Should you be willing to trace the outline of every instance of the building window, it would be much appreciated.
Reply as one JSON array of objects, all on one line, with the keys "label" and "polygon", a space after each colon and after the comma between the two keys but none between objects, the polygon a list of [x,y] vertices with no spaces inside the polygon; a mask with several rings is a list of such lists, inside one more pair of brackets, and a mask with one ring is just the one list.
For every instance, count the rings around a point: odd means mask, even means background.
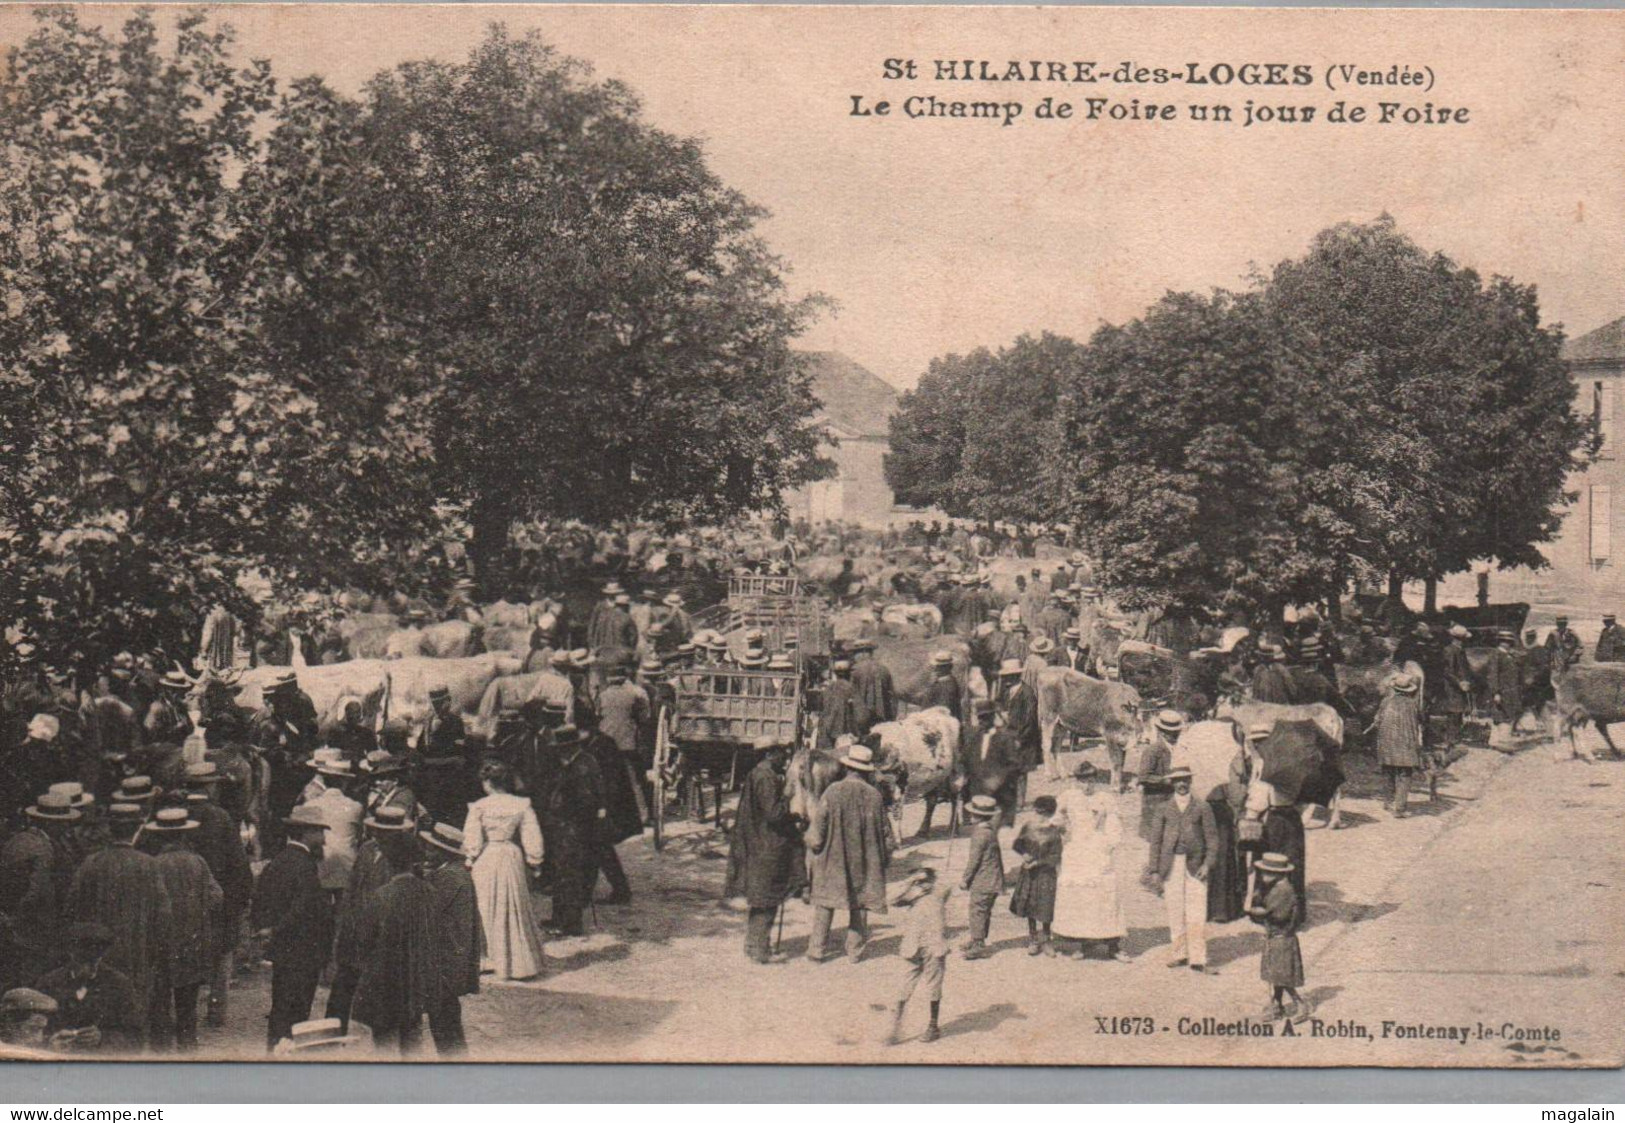
[{"label": "building window", "polygon": [[1599,455],[1604,458],[1612,458],[1614,454],[1614,395],[1611,387],[1607,382],[1599,380],[1593,383],[1593,395],[1592,408],[1593,418],[1602,439]]},{"label": "building window", "polygon": [[1592,485],[1590,489],[1590,533],[1591,541],[1590,554],[1594,565],[1601,565],[1609,561],[1611,554],[1611,528],[1612,524],[1611,489],[1610,485]]}]

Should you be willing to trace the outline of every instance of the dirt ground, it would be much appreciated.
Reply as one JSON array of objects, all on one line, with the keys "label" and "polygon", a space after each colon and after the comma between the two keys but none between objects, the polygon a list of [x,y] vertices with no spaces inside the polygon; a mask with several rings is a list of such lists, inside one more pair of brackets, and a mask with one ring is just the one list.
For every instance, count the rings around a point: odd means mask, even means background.
[{"label": "dirt ground", "polygon": [[[1247,919],[1209,929],[1211,976],[1166,968],[1167,930],[1160,900],[1137,884],[1146,846],[1134,836],[1139,797],[1124,796],[1125,850],[1118,863],[1131,963],[1027,956],[1024,922],[997,905],[989,960],[949,962],[940,1042],[879,1045],[902,970],[895,917],[875,916],[874,938],[861,960],[806,961],[810,909],[792,902],[781,930],[785,964],[758,967],[742,955],[744,911],[719,901],[727,841],[711,830],[684,823],[659,855],[644,837],[619,848],[637,894],[630,907],[598,906],[591,934],[548,944],[548,974],[529,983],[491,984],[464,1004],[472,1060],[1483,1066],[1599,1066],[1620,1064],[1625,975],[1619,834],[1625,802],[1625,763],[1557,762],[1543,742],[1511,755],[1480,748],[1455,765],[1434,802],[1397,822],[1383,810],[1372,760],[1351,756],[1342,830],[1308,832],[1309,911],[1301,939],[1314,1018],[1288,1036],[1242,1036],[1268,996],[1258,976],[1262,931]],[[226,1029],[205,1031],[202,1057],[262,1057],[268,974],[241,976]],[[894,884],[922,862],[952,871],[964,859],[966,842],[949,838],[940,809],[934,838],[899,850],[890,873]],[[964,925],[964,898],[955,894],[949,918]],[[911,1011],[907,1032],[923,1029],[923,1009]],[[912,833],[921,810],[912,805],[903,824]],[[1035,774],[1031,797],[1048,788]]]}]

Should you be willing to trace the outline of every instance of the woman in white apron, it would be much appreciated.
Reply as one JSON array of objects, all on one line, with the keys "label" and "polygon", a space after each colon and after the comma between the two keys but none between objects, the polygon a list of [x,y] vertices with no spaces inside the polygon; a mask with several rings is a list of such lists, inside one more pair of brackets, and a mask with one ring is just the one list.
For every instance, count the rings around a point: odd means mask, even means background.
[{"label": "woman in white apron", "polygon": [[1059,798],[1057,822],[1062,825],[1065,842],[1057,885],[1052,932],[1055,939],[1078,942],[1072,958],[1086,959],[1090,943],[1103,944],[1107,956],[1122,963],[1130,959],[1121,946],[1126,930],[1120,903],[1116,857],[1123,836],[1116,796],[1096,787],[1103,774],[1085,762],[1074,773],[1073,781]]}]

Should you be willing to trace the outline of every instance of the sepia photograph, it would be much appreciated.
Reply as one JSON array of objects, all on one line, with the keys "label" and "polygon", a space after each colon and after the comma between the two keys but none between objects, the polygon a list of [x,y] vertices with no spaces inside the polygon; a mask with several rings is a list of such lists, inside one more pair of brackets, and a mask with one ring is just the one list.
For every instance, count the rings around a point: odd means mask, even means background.
[{"label": "sepia photograph", "polygon": [[0,4],[0,1055],[7,1063],[140,1061],[668,1063],[1581,1069],[1625,1064],[1625,247],[1625,13],[1605,10],[252,4]]}]

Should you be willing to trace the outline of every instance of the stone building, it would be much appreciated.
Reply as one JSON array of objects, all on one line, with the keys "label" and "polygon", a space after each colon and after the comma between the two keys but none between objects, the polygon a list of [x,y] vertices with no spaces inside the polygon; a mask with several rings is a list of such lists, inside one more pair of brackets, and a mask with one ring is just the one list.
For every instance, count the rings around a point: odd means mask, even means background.
[{"label": "stone building", "polygon": [[889,446],[889,419],[896,408],[899,392],[885,381],[838,351],[803,352],[813,376],[814,390],[822,405],[819,417],[838,442],[824,451],[837,465],[833,477],[796,490],[787,496],[788,517],[815,522],[829,520],[884,527],[893,517],[894,496],[884,477],[883,461]]}]

